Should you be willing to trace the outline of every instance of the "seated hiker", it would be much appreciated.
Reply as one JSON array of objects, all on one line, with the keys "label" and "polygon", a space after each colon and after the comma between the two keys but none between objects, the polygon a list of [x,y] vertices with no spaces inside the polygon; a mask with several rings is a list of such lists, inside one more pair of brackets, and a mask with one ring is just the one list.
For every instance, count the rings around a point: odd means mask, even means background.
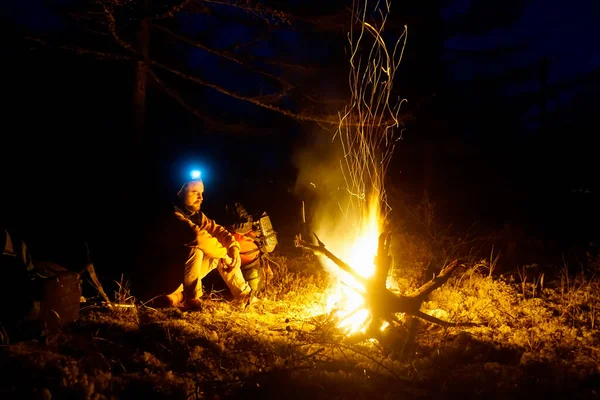
[{"label": "seated hiker", "polygon": [[273,273],[270,267],[269,262],[265,255],[272,251],[277,243],[275,234],[272,230],[269,219],[268,226],[269,232],[263,232],[264,228],[261,222],[263,218],[265,222],[268,217],[265,212],[256,222],[251,214],[250,215],[242,204],[236,202],[226,208],[229,215],[229,223],[226,227],[240,244],[241,268],[244,277],[250,286],[254,295],[258,295],[263,290],[273,277]]},{"label": "seated hiker", "polygon": [[[240,267],[240,245],[226,229],[200,211],[203,199],[204,185],[202,180],[198,179],[185,183],[178,193],[175,203],[169,212],[161,218],[159,223],[150,233],[150,238],[141,250],[141,260],[137,263],[140,268],[131,285],[138,288],[141,296],[152,296],[151,305],[156,307],[176,305],[186,309],[198,309],[202,307],[200,299],[203,295],[202,280],[209,272],[216,269],[227,285],[235,301],[242,306],[248,305],[251,289],[244,279]],[[149,274],[155,275],[150,279]]]}]

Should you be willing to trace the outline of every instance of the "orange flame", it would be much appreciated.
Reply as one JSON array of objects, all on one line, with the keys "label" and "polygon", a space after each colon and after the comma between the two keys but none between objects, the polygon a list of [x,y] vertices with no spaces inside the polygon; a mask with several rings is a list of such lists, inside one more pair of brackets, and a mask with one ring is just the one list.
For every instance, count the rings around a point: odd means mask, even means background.
[{"label": "orange flame", "polygon": [[[377,251],[379,233],[382,227],[378,198],[374,195],[361,215],[356,215],[354,222],[347,219],[340,224],[332,221],[322,220],[320,225],[327,226],[338,226],[338,228],[327,233],[322,239],[329,249],[346,263],[361,276],[369,278],[373,275],[375,268],[374,261]],[[340,321],[339,326],[350,334],[364,330],[370,320],[370,311],[365,307],[363,295],[365,288],[353,277],[342,270],[326,257],[320,257],[321,262],[326,270],[332,274],[333,282],[327,297],[326,311],[329,313],[334,312]]]},{"label": "orange flame", "polygon": [[[320,210],[322,214],[315,217],[317,223],[315,228],[331,252],[348,264],[356,273],[368,279],[375,272],[375,257],[377,253],[379,237],[383,227],[383,215],[381,207],[387,205],[384,184],[384,178],[396,143],[402,136],[396,130],[400,124],[398,116],[403,99],[392,105],[394,77],[403,55],[407,32],[407,28],[389,52],[382,35],[391,4],[390,0],[376,3],[373,9],[380,12],[381,20],[377,27],[366,21],[367,11],[370,7],[367,0],[353,1],[352,25],[360,29],[351,29],[349,33],[350,51],[350,63],[349,82],[352,96],[349,103],[340,114],[340,123],[334,137],[342,151],[339,161],[340,168],[350,200],[345,209],[338,204],[342,210],[343,218],[336,212],[325,206]],[[330,313],[334,312],[340,321],[339,326],[351,334],[360,331],[364,332],[372,318],[363,298],[366,289],[349,274],[343,271],[329,259],[322,257],[321,261],[324,267],[333,274],[335,281],[327,297],[326,311]],[[331,172],[327,171],[320,176],[328,177]],[[363,56],[368,56],[367,62],[361,62]]]}]

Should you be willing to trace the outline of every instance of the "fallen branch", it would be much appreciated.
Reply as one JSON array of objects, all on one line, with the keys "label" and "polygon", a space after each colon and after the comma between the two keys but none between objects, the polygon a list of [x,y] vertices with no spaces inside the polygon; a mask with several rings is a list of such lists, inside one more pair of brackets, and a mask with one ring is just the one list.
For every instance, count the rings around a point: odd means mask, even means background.
[{"label": "fallen branch", "polygon": [[[355,272],[353,268],[337,257],[326,248],[323,242],[313,233],[317,241],[317,245],[305,242],[300,235],[296,236],[295,241],[296,247],[301,247],[326,256],[341,269],[348,273],[364,286],[365,292],[360,294],[364,297],[366,306],[371,312],[373,322],[386,321],[390,323],[396,320],[395,313],[404,313],[444,327],[479,326],[485,324],[468,322],[464,323],[444,321],[420,311],[423,302],[431,292],[446,283],[459,264],[456,259],[445,266],[440,273],[431,280],[420,287],[409,295],[398,295],[385,288],[385,282],[380,279],[366,279]],[[383,275],[382,271],[388,272],[390,260],[381,249],[386,249],[389,245],[389,235],[382,234],[379,241],[380,249],[376,258],[376,267],[375,278]]]},{"label": "fallen branch", "polygon": [[314,245],[306,242],[302,239],[300,235],[296,236],[295,241],[295,246],[305,248],[311,250],[315,253],[324,255],[336,264],[339,268],[353,276],[359,283],[366,287],[368,284],[368,280],[361,276],[353,269],[332,253],[326,248],[323,242],[321,242],[317,235],[313,233],[317,241],[318,245]]},{"label": "fallen branch", "polygon": [[438,275],[436,275],[428,282],[409,294],[408,297],[422,298],[423,299],[433,291],[441,286],[448,281],[454,271],[459,265],[456,259],[443,268]]}]

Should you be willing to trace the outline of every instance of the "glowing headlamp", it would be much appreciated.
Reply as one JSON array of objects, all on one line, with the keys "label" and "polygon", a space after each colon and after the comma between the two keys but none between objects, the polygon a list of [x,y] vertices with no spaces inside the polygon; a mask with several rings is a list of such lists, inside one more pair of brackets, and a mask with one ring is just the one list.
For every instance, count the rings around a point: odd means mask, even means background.
[{"label": "glowing headlamp", "polygon": [[190,171],[190,175],[191,179],[195,180],[200,179],[201,175],[201,171],[195,169]]}]

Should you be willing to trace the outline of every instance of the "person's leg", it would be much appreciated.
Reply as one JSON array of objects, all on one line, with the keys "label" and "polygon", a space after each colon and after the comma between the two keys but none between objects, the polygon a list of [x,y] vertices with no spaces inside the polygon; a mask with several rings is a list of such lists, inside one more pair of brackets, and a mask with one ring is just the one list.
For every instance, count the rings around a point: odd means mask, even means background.
[{"label": "person's leg", "polygon": [[204,256],[204,253],[198,248],[190,248],[190,253],[185,265],[183,288],[183,292],[186,299],[198,299],[203,295],[202,280],[211,270],[215,268],[215,263],[210,259]]},{"label": "person's leg", "polygon": [[202,285],[202,280],[210,271],[216,267],[214,260],[206,258],[200,248],[187,248],[185,256],[183,283],[178,286],[176,290],[167,295],[163,295],[159,296],[153,300],[152,306],[157,307],[179,306],[185,308],[198,308],[202,306],[198,301],[203,294]]},{"label": "person's leg", "polygon": [[202,280],[212,269],[216,268],[216,260],[205,257],[203,252],[198,248],[191,248],[188,259],[185,264],[184,279],[184,283],[180,286],[181,294],[174,292],[172,295],[183,301],[178,305],[180,308],[189,310],[194,309],[202,309],[203,305],[200,299],[203,293],[202,284]]},{"label": "person's leg", "polygon": [[233,298],[237,300],[243,297],[250,295],[251,291],[251,288],[246,281],[244,277],[240,268],[236,268],[232,270],[227,270],[225,264],[219,263],[218,270],[221,276],[227,285],[231,292]]},{"label": "person's leg", "polygon": [[183,284],[180,284],[178,288],[173,292],[167,296],[170,305],[173,306],[179,304],[184,301]]},{"label": "person's leg", "polygon": [[262,285],[263,277],[261,273],[263,269],[258,266],[252,266],[254,267],[243,269],[242,272],[244,278],[254,293],[258,293]]}]

